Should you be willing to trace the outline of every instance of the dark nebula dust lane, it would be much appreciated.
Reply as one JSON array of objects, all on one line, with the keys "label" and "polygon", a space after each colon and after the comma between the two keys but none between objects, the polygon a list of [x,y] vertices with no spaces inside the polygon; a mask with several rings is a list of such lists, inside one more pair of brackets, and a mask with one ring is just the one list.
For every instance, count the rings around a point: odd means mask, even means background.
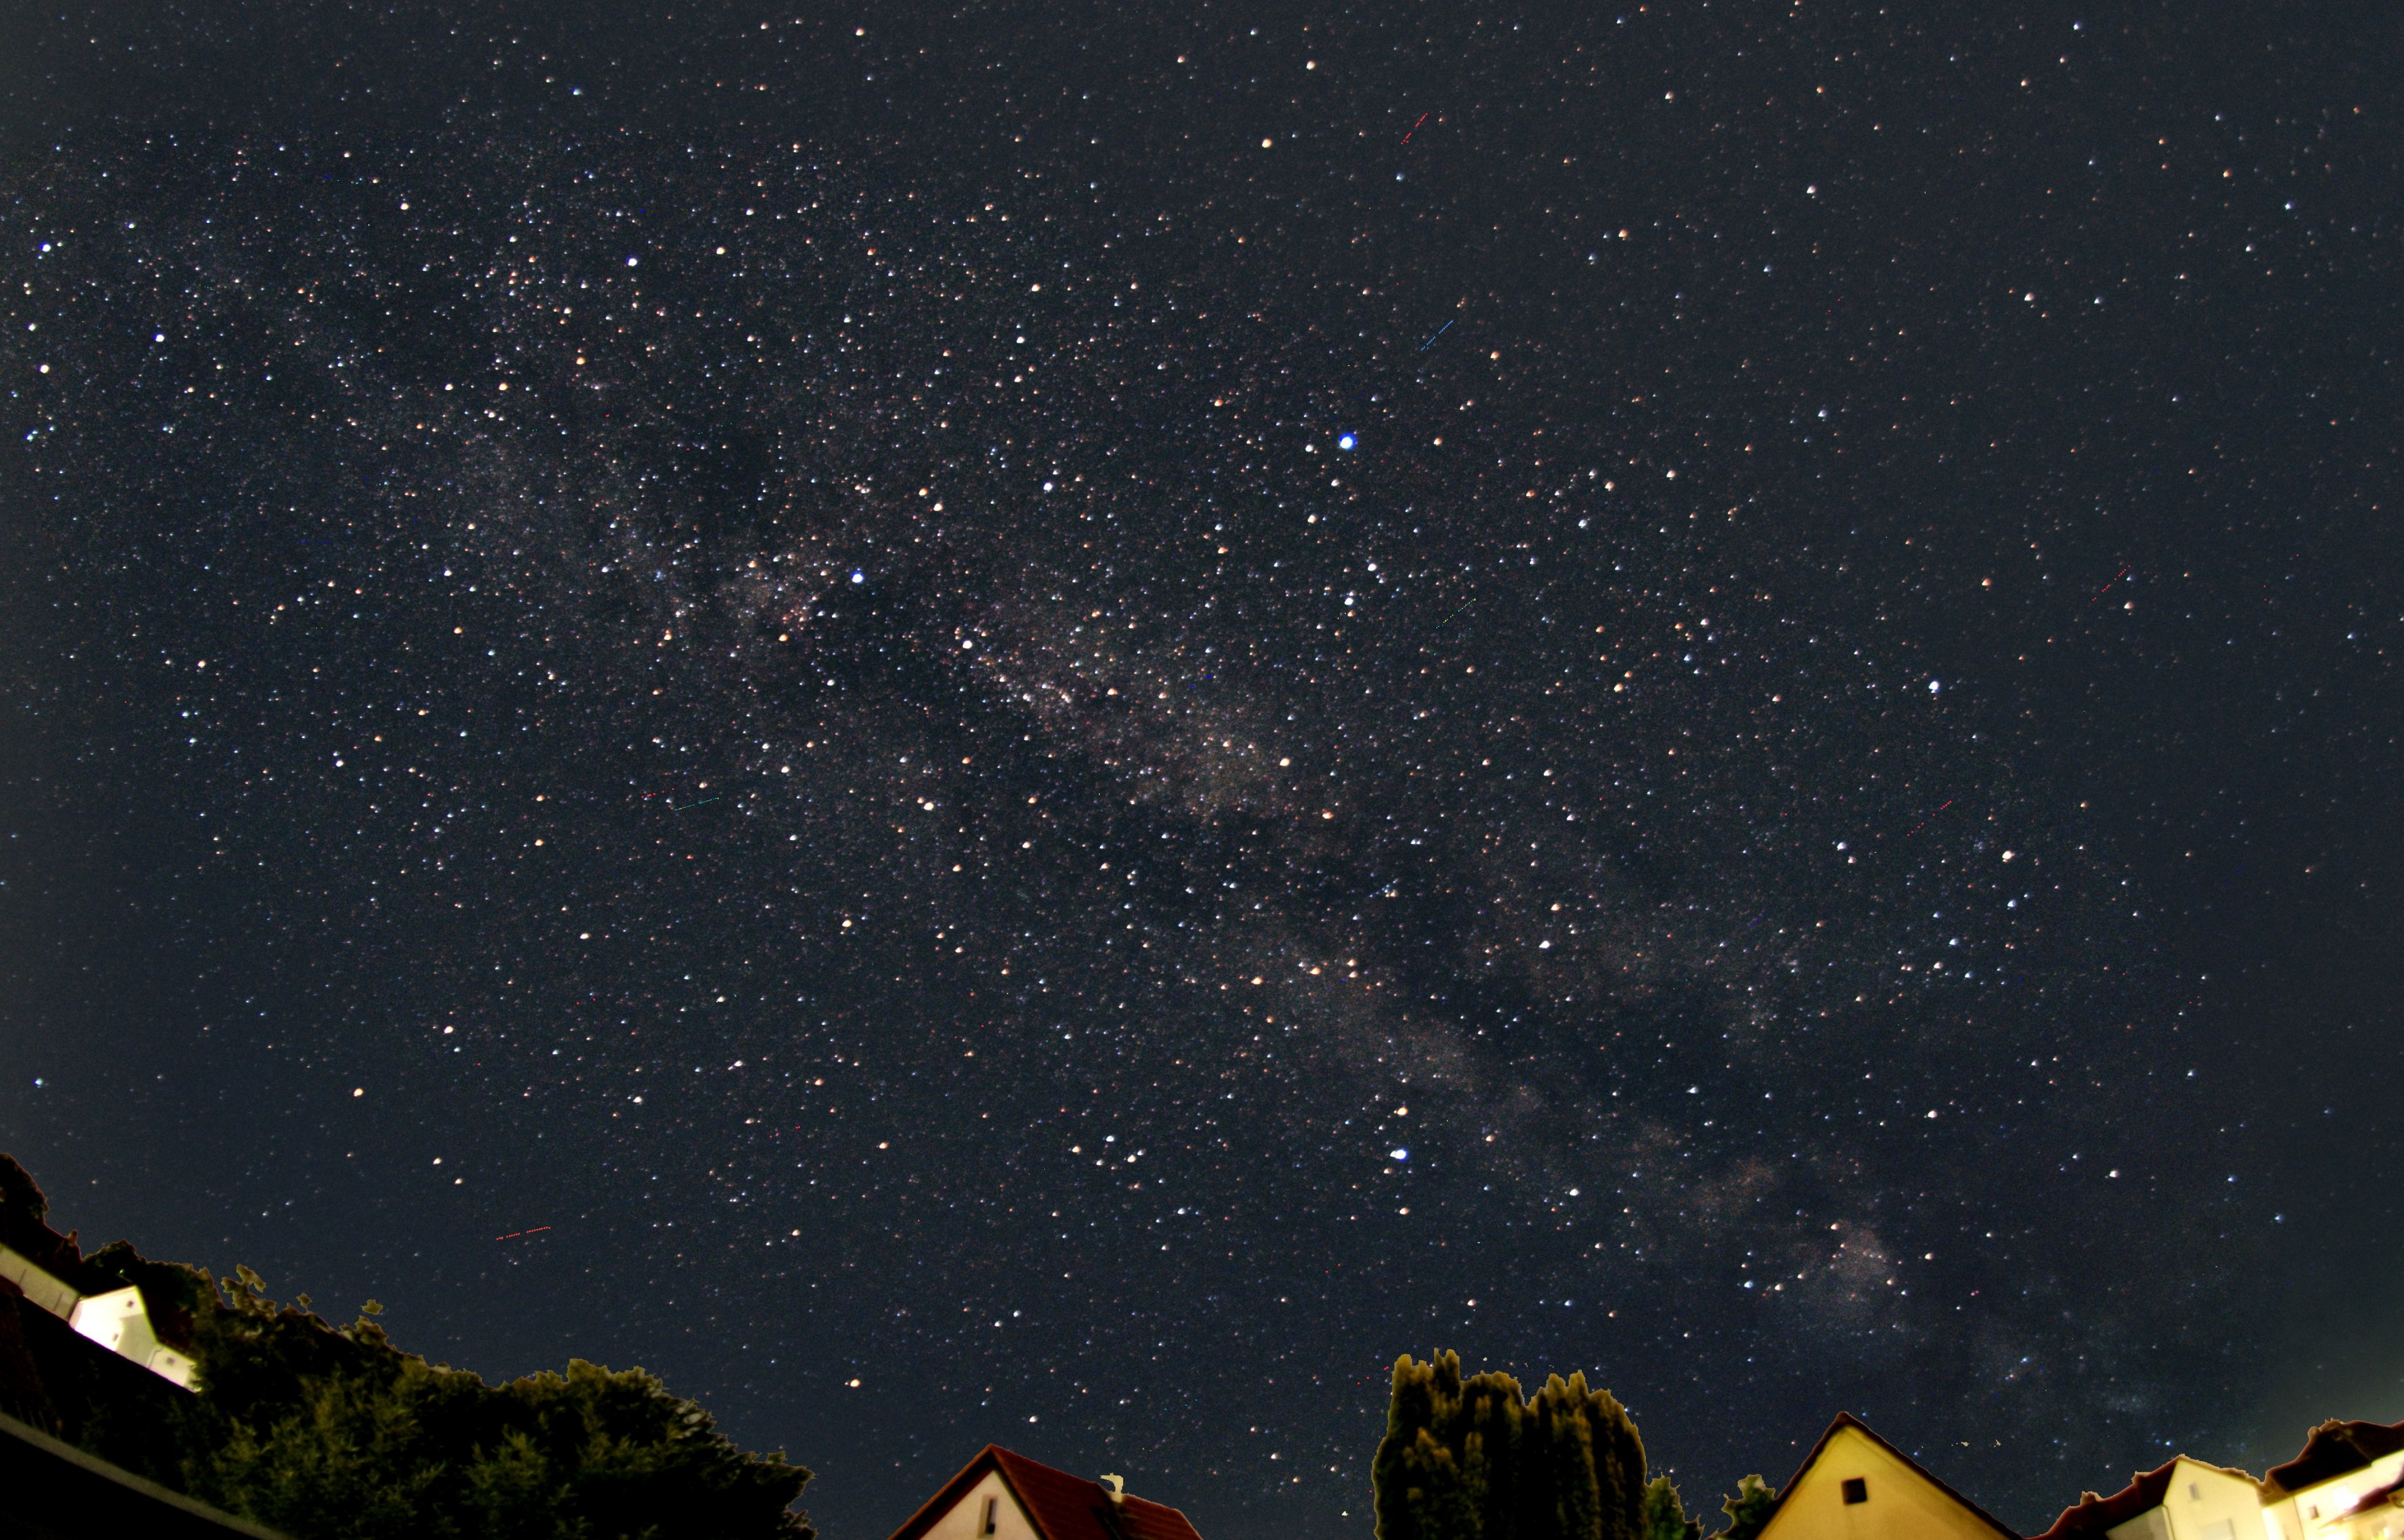
[{"label": "dark nebula dust lane", "polygon": [[331,1299],[375,1295],[398,1341],[496,1378],[579,1357],[641,1365],[820,1474],[806,1501],[827,1533],[879,1535],[988,1439],[1180,1505],[1212,1536],[1363,1533],[1388,1365],[1405,1350],[1610,1384],[1700,1510],[1752,1469],[1776,1479],[1844,1407],[2022,1525],[2173,1449],[2255,1465],[2290,1453],[2299,1418],[2397,1415],[2390,1326],[2361,1302],[2395,1263],[2393,1113],[2398,783],[2392,80],[2310,21],[1728,11],[1370,13],[1211,7],[1142,15],[1073,7],[656,18],[546,8],[20,22],[0,148],[7,427],[0,1129],[71,1225]]}]

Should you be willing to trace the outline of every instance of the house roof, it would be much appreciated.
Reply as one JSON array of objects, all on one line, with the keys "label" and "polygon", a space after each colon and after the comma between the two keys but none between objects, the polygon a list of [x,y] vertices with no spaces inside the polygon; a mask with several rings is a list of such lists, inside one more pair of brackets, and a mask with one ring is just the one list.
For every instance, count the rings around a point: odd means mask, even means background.
[{"label": "house roof", "polygon": [[2256,1479],[2246,1473],[2180,1456],[2154,1470],[2133,1475],[2128,1487],[2107,1497],[2090,1491],[2083,1493],[2077,1505],[2065,1509],[2037,1540],[2069,1540],[2073,1537],[2099,1534],[2162,1505],[2178,1465],[2184,1462],[2254,1484]]},{"label": "house roof", "polygon": [[1128,1494],[1113,1504],[1110,1491],[1097,1482],[1061,1471],[994,1445],[987,1445],[896,1532],[891,1540],[918,1540],[988,1473],[996,1471],[1044,1540],[1201,1540],[1180,1510]]},{"label": "house roof", "polygon": [[2262,1483],[2266,1495],[2273,1499],[2308,1489],[2368,1465],[2379,1458],[2404,1449],[2404,1422],[2394,1424],[2330,1420],[2313,1429],[2297,1458],[2268,1472]]},{"label": "house roof", "polygon": [[2083,1493],[2076,1505],[2062,1511],[2051,1526],[2035,1540],[2068,1540],[2072,1536],[2100,1533],[2162,1505],[2178,1461],[2174,1459],[2152,1471],[2134,1474],[2127,1487],[2107,1497],[2091,1491]]},{"label": "house roof", "polygon": [[2021,1540],[2016,1533],[1924,1468],[1916,1461],[1885,1439],[1851,1413],[1840,1411],[1804,1457],[1785,1486],[1778,1490],[1782,1503],[1821,1457],[1832,1439],[1842,1430],[1852,1429],[1897,1460],[2001,1536]]}]

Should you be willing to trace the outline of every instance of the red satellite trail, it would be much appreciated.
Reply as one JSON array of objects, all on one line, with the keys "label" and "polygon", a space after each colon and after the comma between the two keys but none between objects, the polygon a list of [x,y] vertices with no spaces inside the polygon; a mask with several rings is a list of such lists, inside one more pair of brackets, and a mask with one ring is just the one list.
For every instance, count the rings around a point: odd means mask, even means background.
[{"label": "red satellite trail", "polygon": [[1419,126],[1422,126],[1431,113],[1422,113],[1420,117],[1414,124],[1411,130],[1407,131],[1400,142],[1406,145]]},{"label": "red satellite trail", "polygon": [[1940,814],[1950,806],[1955,799],[1949,799],[1907,833],[1907,839],[1916,833]]},{"label": "red satellite trail", "polygon": [[2131,570],[2131,566],[2125,565],[2090,599],[2090,605],[2098,601],[2116,583]]},{"label": "red satellite trail", "polygon": [[543,1225],[517,1232],[511,1232],[508,1234],[496,1237],[496,1240],[505,1240],[547,1231],[552,1227],[548,1225]]}]

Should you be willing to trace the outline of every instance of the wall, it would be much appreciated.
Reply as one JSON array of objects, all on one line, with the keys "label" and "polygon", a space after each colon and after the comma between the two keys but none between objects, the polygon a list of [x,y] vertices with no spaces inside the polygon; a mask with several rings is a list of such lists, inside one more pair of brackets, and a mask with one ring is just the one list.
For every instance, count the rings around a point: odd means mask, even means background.
[{"label": "wall", "polygon": [[925,1540],[979,1540],[986,1498],[997,1498],[995,1540],[1040,1540],[1032,1524],[1010,1492],[998,1472],[988,1471],[960,1502],[938,1519],[925,1533]]},{"label": "wall", "polygon": [[[1810,1466],[1792,1486],[1760,1540],[2005,1540],[2005,1536],[1912,1467],[1853,1427],[1838,1428]],[[1853,1505],[1843,1503],[1842,1482],[1852,1477],[1866,1481],[1866,1501]]]}]

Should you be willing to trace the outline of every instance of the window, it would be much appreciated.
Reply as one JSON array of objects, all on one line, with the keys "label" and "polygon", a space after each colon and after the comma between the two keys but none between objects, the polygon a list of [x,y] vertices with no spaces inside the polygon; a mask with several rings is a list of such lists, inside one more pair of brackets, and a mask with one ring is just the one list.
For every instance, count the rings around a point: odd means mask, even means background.
[{"label": "window", "polygon": [[2187,1485],[2187,1496],[2191,1502],[2200,1501],[2200,1488],[2198,1483],[2190,1481]]},{"label": "window", "polygon": [[1843,1503],[1848,1505],[1865,1504],[1867,1500],[1866,1477],[1850,1477],[1843,1480],[1841,1486]]},{"label": "window", "polygon": [[984,1500],[983,1516],[978,1533],[982,1536],[991,1536],[997,1534],[998,1497],[988,1496]]}]

